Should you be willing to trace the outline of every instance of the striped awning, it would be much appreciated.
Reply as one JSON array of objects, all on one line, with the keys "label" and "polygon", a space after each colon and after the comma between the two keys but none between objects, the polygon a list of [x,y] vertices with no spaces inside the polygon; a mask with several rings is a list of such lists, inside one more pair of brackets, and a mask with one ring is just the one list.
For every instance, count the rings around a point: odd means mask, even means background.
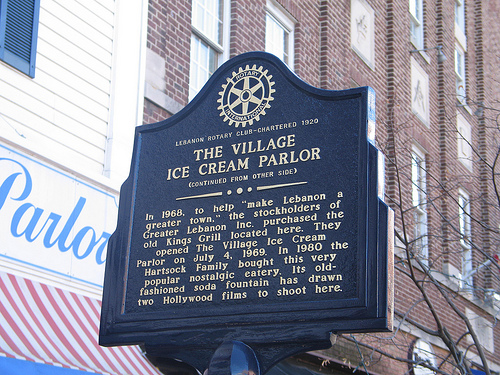
[{"label": "striped awning", "polygon": [[138,346],[105,348],[98,345],[98,330],[100,314],[100,301],[94,299],[17,276],[0,271],[0,357],[11,358],[64,368],[100,374],[161,374],[144,356]]}]

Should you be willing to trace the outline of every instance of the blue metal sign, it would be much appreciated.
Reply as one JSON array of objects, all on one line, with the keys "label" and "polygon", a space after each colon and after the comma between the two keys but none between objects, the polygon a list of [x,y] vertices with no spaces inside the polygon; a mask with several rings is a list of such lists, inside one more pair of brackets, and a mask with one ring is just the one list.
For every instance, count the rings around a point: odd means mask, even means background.
[{"label": "blue metal sign", "polygon": [[105,281],[100,340],[103,345],[145,343],[150,353],[182,359],[203,370],[215,349],[224,341],[238,340],[255,349],[264,369],[280,358],[297,352],[329,346],[329,333],[336,331],[377,331],[390,329],[390,279],[388,226],[390,211],[378,196],[378,152],[371,142],[375,124],[374,91],[367,87],[341,91],[326,91],[309,86],[293,74],[280,60],[266,53],[252,52],[232,59],[219,68],[196,98],[180,113],[162,122],[137,128],[130,177],[122,186],[117,229],[110,241]]}]

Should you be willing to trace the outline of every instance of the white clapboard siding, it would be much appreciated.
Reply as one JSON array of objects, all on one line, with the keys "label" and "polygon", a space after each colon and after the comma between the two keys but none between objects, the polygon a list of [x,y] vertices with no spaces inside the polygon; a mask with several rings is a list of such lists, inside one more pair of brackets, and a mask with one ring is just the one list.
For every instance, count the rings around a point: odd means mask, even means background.
[{"label": "white clapboard siding", "polygon": [[[115,0],[45,0],[41,2],[35,78],[31,78],[0,62],[0,135],[78,172],[91,175],[103,173],[107,143],[113,52],[113,45],[115,14]],[[15,128],[17,132],[23,134],[24,138],[18,135],[10,128]]]},{"label": "white clapboard siding", "polygon": [[[105,77],[99,74],[88,66],[87,61],[93,59],[92,56],[83,54],[79,57],[74,55],[70,55],[58,45],[40,38],[38,41],[38,45],[40,52],[39,54],[51,60],[52,63],[66,70],[77,79],[82,82],[79,84],[86,86],[90,86],[96,90],[95,95],[104,95],[101,102],[106,100],[109,95],[109,88],[110,82],[109,77]],[[109,65],[107,69],[109,72]]]},{"label": "white clapboard siding", "polygon": [[[104,147],[105,138],[87,128],[79,127],[86,132],[82,132],[83,137],[75,134],[67,130],[72,128],[72,121],[62,115],[58,115],[49,119],[45,118],[39,115],[47,112],[45,104],[30,97],[23,97],[24,94],[20,91],[16,92],[14,87],[10,91],[14,93],[13,98],[20,99],[24,103],[28,103],[33,110],[29,111],[24,110],[17,104],[20,100],[12,101],[6,99],[2,108],[2,115],[22,123],[24,129],[31,129],[36,132],[47,136],[47,132],[51,131],[50,138],[56,138],[67,147],[72,147],[76,152],[80,152],[88,156],[87,157],[98,161],[101,156],[100,150]],[[65,126],[55,126],[56,122],[63,124]],[[25,138],[29,141],[33,140]]]},{"label": "white clapboard siding", "polygon": [[[77,170],[85,170],[88,174],[98,173],[102,173],[102,164],[101,159],[97,161],[87,156],[91,154],[96,156],[100,151],[103,158],[103,151],[94,150],[94,147],[87,144],[77,144],[78,148],[87,152],[84,154],[76,152],[75,147],[68,145],[76,143],[73,136],[69,136],[68,133],[54,127],[50,128],[54,136],[59,138],[61,142],[55,142],[50,144],[51,148],[47,148],[47,141],[46,136],[41,129],[46,129],[49,125],[34,113],[21,110],[16,104],[8,101],[0,96],[0,106],[2,109],[2,117],[0,120],[0,128],[3,134],[16,131],[17,135],[8,138],[14,141],[19,137],[18,143],[22,145],[24,140],[29,144],[31,151],[41,154],[51,159],[61,162],[62,165],[68,165]],[[67,155],[67,160],[60,160],[57,155]],[[31,128],[26,127],[25,124],[34,124]],[[83,142],[81,139],[76,142]],[[15,116],[10,116],[13,112]]]},{"label": "white clapboard siding", "polygon": [[[70,70],[68,70],[68,66],[55,64],[44,55],[40,54],[37,60],[38,71],[41,85],[42,79],[46,79],[43,83],[48,83],[47,88],[52,91],[64,90],[64,97],[69,101],[73,101],[77,104],[84,107],[101,119],[106,120],[108,111],[109,93],[100,89],[90,82],[86,81]],[[51,83],[49,80],[53,80]]]},{"label": "white clapboard siding", "polygon": [[[58,33],[63,33],[72,30],[76,31],[80,35],[77,41],[85,39],[92,42],[94,45],[99,46],[105,50],[111,51],[112,47],[112,28],[110,34],[106,35],[92,25],[91,22],[86,22],[76,15],[61,6],[55,1],[51,1],[46,3],[43,9],[43,14],[50,14],[60,21],[55,23],[50,27]],[[79,4],[73,1],[66,1],[67,6],[72,8]],[[40,17],[42,16],[42,12],[40,12]]]},{"label": "white clapboard siding", "polygon": [[[108,20],[114,18],[115,4],[115,0],[77,0],[77,2],[83,4],[90,10],[94,13],[101,15],[101,17]],[[67,0],[60,0],[65,1]]]},{"label": "white clapboard siding", "polygon": [[[10,87],[10,91],[14,94],[13,97],[18,100],[12,102],[17,103],[22,102],[28,105],[31,110],[26,112],[32,113],[38,117],[41,121],[24,123],[24,126],[46,134],[50,133],[50,137],[54,138],[56,134],[60,135],[61,131],[65,133],[64,142],[70,142],[71,147],[74,147],[75,151],[88,153],[88,157],[100,161],[101,151],[105,146],[106,139],[103,135],[88,127],[84,126],[73,118],[68,116],[63,113],[52,110],[47,104],[27,95],[22,92]],[[1,111],[6,115],[11,117],[15,116],[15,112],[9,112],[9,108],[6,108]],[[20,111],[19,120],[24,112],[18,106],[15,111]],[[53,96],[55,106],[61,99]],[[64,140],[57,138],[58,142]],[[87,144],[88,144],[94,147],[88,147]]]},{"label": "white clapboard siding", "polygon": [[[18,103],[23,103],[24,110],[31,111],[37,110],[37,113],[48,121],[53,121],[59,112],[70,118],[69,114],[73,114],[72,119],[87,127],[94,125],[92,130],[97,133],[102,137],[105,133],[107,125],[105,120],[100,119],[93,113],[75,103],[71,102],[59,92],[50,89],[52,82],[51,80],[49,85],[41,85],[44,81],[44,73],[40,71],[41,78],[34,81],[27,81],[23,75],[11,69],[3,69],[0,65],[0,74],[4,80],[0,80],[0,95],[5,94],[7,98]],[[64,124],[59,124],[55,122],[56,126],[64,127]],[[24,94],[21,100],[20,92]],[[46,106],[41,106],[40,103],[44,103]],[[42,113],[41,109],[45,109]],[[0,107],[0,113],[2,112]]]},{"label": "white clapboard siding", "polygon": [[[106,138],[100,134],[88,127],[83,126],[74,119],[52,109],[47,102],[53,102],[56,107],[61,99],[52,95],[47,96],[48,100],[41,101],[17,88],[1,82],[0,89],[1,90],[10,94],[1,108],[1,114],[23,124],[23,129],[30,129],[47,137],[51,140],[56,138],[57,142],[52,141],[51,143],[63,143],[66,148],[71,147],[72,152],[79,153],[102,164],[102,158],[105,146]],[[31,143],[36,141],[26,136],[26,141]],[[24,108],[20,107],[18,103],[23,103]],[[47,140],[41,144],[47,144]],[[48,151],[53,152],[52,148]],[[36,142],[39,142],[38,137]]]},{"label": "white clapboard siding", "polygon": [[[82,46],[75,44],[64,35],[58,34],[48,27],[43,24],[40,24],[41,33],[38,40],[42,40],[54,46],[55,46],[66,54],[81,62],[91,71],[109,81],[111,78],[111,69],[108,58],[104,59],[106,62],[102,61],[99,55],[95,54],[95,51],[89,51],[82,48]],[[104,51],[108,53],[110,51]]]},{"label": "white clapboard siding", "polygon": [[[38,73],[38,81],[42,85],[55,94],[54,97],[54,111],[62,111],[73,117],[87,126],[99,132],[104,136],[106,132],[102,127],[106,127],[106,122],[108,111],[104,104],[100,104],[62,82],[56,80],[51,76],[40,70]],[[84,111],[92,115],[92,117],[87,117],[86,121],[81,120],[77,117]]]},{"label": "white clapboard siding", "polygon": [[54,6],[55,12],[60,12],[66,16],[66,14],[72,14],[70,20],[73,21],[73,19],[80,20],[82,24],[87,24],[87,27],[83,26],[81,28],[78,24],[71,22],[76,29],[83,30],[88,30],[89,34],[87,36],[94,41],[95,35],[100,34],[111,40],[114,32],[113,23],[113,18],[106,20],[87,8],[87,4],[82,2],[75,1],[75,2],[64,0],[53,0],[61,7],[58,11]]},{"label": "white clapboard siding", "polygon": [[[83,51],[93,56],[98,60],[107,65],[109,65],[109,55],[112,49],[107,49],[106,46],[102,46],[93,41],[79,31],[75,29],[70,25],[62,20],[59,19],[52,14],[41,9],[40,14],[39,34],[39,38],[45,38],[44,29],[47,28],[69,41],[76,46],[77,46]],[[109,44],[107,47],[111,47]]]},{"label": "white clapboard siding", "polygon": [[59,65],[48,59],[44,54],[40,53],[37,57],[37,82],[42,85],[52,92],[60,94],[59,96],[66,98],[66,100],[84,108],[106,122],[108,116],[109,94],[101,91],[97,88],[84,81],[79,77],[75,75],[65,67]]}]

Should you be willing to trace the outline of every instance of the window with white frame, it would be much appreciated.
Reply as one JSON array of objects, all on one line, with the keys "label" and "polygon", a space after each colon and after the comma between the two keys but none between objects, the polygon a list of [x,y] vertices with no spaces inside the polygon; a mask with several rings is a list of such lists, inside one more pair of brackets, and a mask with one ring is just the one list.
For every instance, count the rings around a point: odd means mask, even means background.
[{"label": "window with white frame", "polygon": [[293,19],[287,14],[283,8],[274,2],[270,1],[267,4],[266,21],[265,51],[275,55],[288,65],[290,69],[293,69],[294,55],[294,31],[295,23]]},{"label": "window with white frame", "polygon": [[463,105],[466,105],[466,58],[467,44],[466,31],[465,8],[464,0],[455,0],[455,64],[456,86],[456,93],[458,102]]},{"label": "window with white frame", "polygon": [[414,342],[413,347],[412,354],[412,358],[415,362],[412,373],[415,375],[433,375],[436,373],[420,364],[424,363],[433,367],[437,368],[437,359],[433,349],[432,345],[420,338]]},{"label": "window with white frame", "polygon": [[427,217],[426,204],[427,200],[426,191],[426,178],[425,155],[420,149],[414,147],[411,155],[412,159],[412,169],[411,173],[412,183],[412,202],[414,209],[414,220],[415,252],[425,263],[428,258],[428,245],[427,236],[428,232],[427,223]]},{"label": "window with white frame", "polygon": [[472,258],[471,235],[470,203],[469,194],[464,190],[460,188],[458,197],[459,213],[459,227],[462,267],[462,273],[460,283],[461,288],[467,290],[471,290],[473,285],[473,273],[472,275],[473,267]]},{"label": "window with white frame", "polygon": [[457,99],[461,104],[466,105],[466,91],[465,68],[465,54],[463,49],[456,43],[455,52],[455,64],[456,86],[456,91]]},{"label": "window with white frame", "polygon": [[417,49],[424,49],[424,31],[423,8],[423,0],[409,0],[410,24],[411,36],[411,40],[414,45]]},{"label": "window with white frame", "polygon": [[229,1],[219,0],[192,0],[192,29],[190,59],[190,69],[189,98],[191,101],[218,67],[227,57],[227,52],[225,47],[228,30],[223,19],[228,17],[228,6]]},{"label": "window with white frame", "polygon": [[458,160],[465,166],[471,171],[473,167],[473,154],[471,132],[471,126],[461,114],[457,112],[457,132],[458,154]]},{"label": "window with white frame", "polygon": [[455,34],[461,33],[465,36],[465,11],[464,0],[455,0]]}]

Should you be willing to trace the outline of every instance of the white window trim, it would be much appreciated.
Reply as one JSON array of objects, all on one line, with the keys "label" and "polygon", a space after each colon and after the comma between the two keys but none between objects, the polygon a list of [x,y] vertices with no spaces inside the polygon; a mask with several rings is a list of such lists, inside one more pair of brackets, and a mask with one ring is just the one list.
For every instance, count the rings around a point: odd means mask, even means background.
[{"label": "white window trim", "polygon": [[[428,342],[418,337],[413,346],[412,355],[412,359],[416,362],[426,362],[433,367],[437,367],[437,362],[435,353],[431,344]],[[426,368],[421,365],[413,365],[413,375],[423,375],[434,374],[434,372]]]},{"label": "white window trim", "polygon": [[[473,268],[473,259],[471,242],[471,221],[470,217],[471,211],[471,204],[468,192],[460,188],[458,193],[459,197],[458,204],[459,202],[459,232],[460,238],[461,266],[460,289],[471,290],[473,287],[473,276],[472,272]],[[465,207],[460,206],[460,202],[463,197],[466,203]],[[462,225],[464,225],[464,232],[462,232]],[[462,219],[462,215],[465,215],[464,219]],[[467,240],[463,240],[464,235]]]},{"label": "white window trim", "polygon": [[268,14],[274,18],[288,33],[289,42],[288,45],[288,67],[292,70],[294,69],[295,51],[295,36],[294,32],[295,26],[295,22],[290,14],[283,9],[283,7],[276,2],[272,0],[267,2],[266,6],[266,10]]},{"label": "white window trim", "polygon": [[[194,37],[198,38],[201,42],[205,44],[210,48],[214,50],[217,55],[216,69],[229,59],[230,30],[231,11],[230,4],[230,0],[222,0],[222,29],[221,44],[213,40],[206,35],[193,24],[193,19],[191,19],[191,29],[192,31],[191,42]],[[191,71],[190,73],[189,92],[188,99],[191,100],[197,95],[191,93]],[[193,47],[191,44],[190,49],[190,54]]]},{"label": "white window trim", "polygon": [[224,50],[223,46],[215,42],[211,39],[206,36],[206,35],[193,25],[192,26],[192,32],[195,36],[201,40],[211,48],[215,50],[218,54],[222,54]]},{"label": "white window trim", "polygon": [[459,43],[463,50],[467,51],[467,40],[465,32],[466,31],[465,22],[466,24],[465,15],[465,5],[463,0],[455,0],[456,4],[458,4],[459,8],[461,8],[461,12],[463,12],[463,20],[464,24],[463,27],[456,22],[456,16],[455,19],[455,27],[454,31],[455,33],[455,37],[458,43]]},{"label": "white window trim", "polygon": [[[467,95],[466,76],[467,72],[466,61],[467,44],[465,10],[465,0],[455,0],[455,21],[454,25],[455,43],[455,57],[454,55],[455,63],[456,87],[457,100],[461,106],[467,106],[467,101],[466,97]],[[461,60],[462,71],[457,71],[457,52],[462,56]],[[457,16],[457,11],[460,12],[459,19],[460,17],[464,25],[461,25],[456,22]],[[463,88],[463,92],[461,95],[458,89],[460,84]]]},{"label": "white window trim", "polygon": [[230,55],[229,53],[230,47],[230,42],[231,20],[231,0],[223,0],[223,10],[222,14],[223,20],[222,37],[223,49],[222,53],[220,57],[219,66],[229,59]]},{"label": "white window trim", "polygon": [[[456,44],[455,47],[456,51],[459,51],[461,56],[462,56],[462,63],[461,65],[462,69],[460,72],[457,68],[457,64],[455,59],[455,72],[457,76],[460,80],[465,81],[465,52],[461,47],[460,45]],[[455,58],[456,60],[456,55]]]},{"label": "white window trim", "polygon": [[[466,59],[465,52],[457,42],[455,45],[455,57],[454,55],[455,63],[456,89],[456,93],[457,99],[461,105],[467,105],[467,95],[466,76],[467,72],[466,65]],[[461,71],[458,71],[457,66],[457,50],[462,57],[461,66]],[[458,89],[459,82],[463,88],[463,93],[461,94]]]},{"label": "white window trim", "polygon": [[410,22],[416,24],[418,28],[419,40],[414,37],[412,32],[411,35],[411,41],[414,46],[418,49],[423,49],[425,44],[424,39],[424,30],[423,7],[423,0],[409,0],[409,5],[412,1],[416,2],[420,2],[420,11],[418,15],[415,15],[411,8],[409,6],[409,13],[411,18]]},{"label": "white window trim", "polygon": [[222,0],[222,7],[223,5],[222,14],[222,44],[217,43],[208,37],[191,22],[192,32],[200,39],[210,47],[214,49],[217,53],[221,55],[219,63],[219,67],[223,62],[229,58],[229,48],[228,48],[230,41],[230,0]]},{"label": "white window trim", "polygon": [[117,2],[116,11],[115,37],[113,47],[113,61],[110,94],[110,103],[109,120],[103,174],[111,179],[109,183],[117,192],[129,173],[129,162],[132,152],[134,140],[134,128],[139,124],[143,124],[143,111],[145,95],[145,86],[147,43],[148,13],[148,1],[144,0],[130,2]]},{"label": "white window trim", "polygon": [[[426,183],[427,174],[426,167],[426,154],[420,148],[415,145],[412,149],[411,158],[412,172],[411,170],[412,192],[412,204],[415,210],[415,215],[422,219],[420,222],[415,221],[415,240],[417,232],[419,232],[422,239],[417,241],[421,248],[419,249],[419,254],[423,261],[427,264],[429,255],[428,250],[428,221],[426,191],[427,188]],[[415,177],[413,169],[415,164],[415,156],[421,161],[420,165],[416,167],[420,169],[420,177],[422,177],[422,181],[415,181]],[[416,203],[414,197],[416,189],[423,192],[424,196],[422,200],[419,199]]]},{"label": "white window trim", "polygon": [[467,168],[472,172],[473,166],[473,161],[472,138],[472,131],[470,123],[457,111],[457,150],[458,160]]}]

